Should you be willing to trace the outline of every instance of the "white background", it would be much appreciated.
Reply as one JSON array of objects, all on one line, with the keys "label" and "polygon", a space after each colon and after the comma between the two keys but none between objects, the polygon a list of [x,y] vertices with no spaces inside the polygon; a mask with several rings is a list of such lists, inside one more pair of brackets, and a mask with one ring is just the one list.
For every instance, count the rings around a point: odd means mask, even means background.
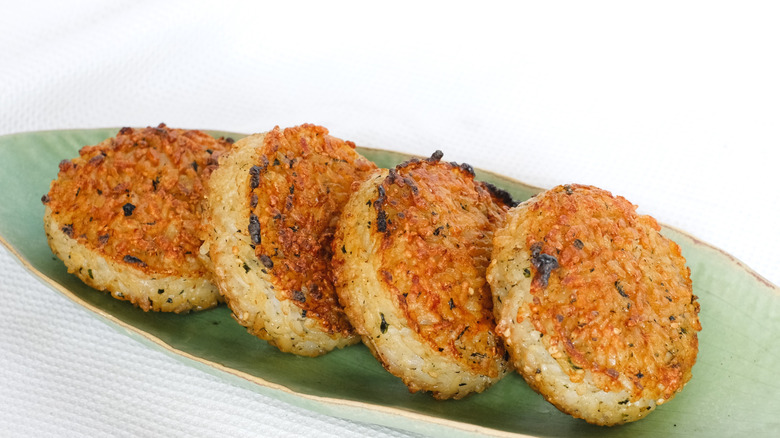
[{"label": "white background", "polygon": [[[4,3],[0,21],[0,134],[37,130],[157,125],[251,133],[308,122],[325,125],[333,134],[361,145],[424,155],[441,148],[447,160],[463,161],[544,188],[571,182],[594,184],[630,199],[640,210],[727,251],[777,285],[780,281],[779,183],[780,109],[780,14],[769,4],[732,2],[730,6],[671,2],[629,6],[620,2],[519,6],[480,2],[464,8],[445,3],[333,4],[127,1],[23,2]],[[0,435],[335,436],[401,436],[405,433],[316,414],[237,387],[181,363],[116,332],[56,292],[40,285],[2,249],[0,344]]]}]

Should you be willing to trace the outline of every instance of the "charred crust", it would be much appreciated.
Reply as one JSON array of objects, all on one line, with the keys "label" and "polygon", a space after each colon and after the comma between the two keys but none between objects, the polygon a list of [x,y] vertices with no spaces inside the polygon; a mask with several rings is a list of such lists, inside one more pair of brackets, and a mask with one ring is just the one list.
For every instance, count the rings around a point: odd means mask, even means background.
[{"label": "charred crust", "polygon": [[514,201],[510,193],[503,189],[497,187],[491,183],[486,182],[482,182],[487,189],[492,195],[493,197],[509,207],[514,207],[518,205],[518,202]]},{"label": "charred crust", "polygon": [[294,290],[291,295],[291,299],[300,303],[305,303],[306,301],[306,297],[304,293],[300,290]]},{"label": "charred crust", "polygon": [[50,198],[48,194],[44,194],[41,198],[41,200],[42,204],[46,205],[47,204],[50,202]]},{"label": "charred crust", "polygon": [[147,264],[138,258],[130,255],[126,255],[122,258],[124,262],[137,265],[141,267],[145,267],[148,265]]},{"label": "charred crust", "polygon": [[388,175],[385,180],[386,182],[387,180],[388,184],[393,184],[399,177],[398,170],[395,168],[393,168],[388,170]]},{"label": "charred crust", "polygon": [[131,203],[127,203],[122,206],[123,212],[125,217],[128,217],[132,215],[134,210],[135,210],[136,206]]},{"label": "charred crust", "polygon": [[384,233],[388,231],[387,226],[387,214],[383,207],[386,200],[386,192],[384,187],[380,184],[381,185],[377,186],[378,198],[373,203],[374,208],[377,210],[377,217],[376,221],[377,231],[381,233]]},{"label": "charred crust", "polygon": [[322,299],[322,294],[319,287],[316,283],[310,285],[309,291],[309,295],[316,300],[318,300]]},{"label": "charred crust", "polygon": [[254,213],[250,213],[250,217],[249,221],[248,230],[251,240],[255,245],[259,245],[261,242],[261,228],[260,224],[259,219]]},{"label": "charred crust", "polygon": [[[398,173],[399,168],[394,168],[388,170],[388,175],[385,180],[385,183],[390,184],[397,184],[401,187],[408,186],[412,191],[414,195],[419,194],[419,190],[414,180],[407,176],[400,176],[399,171]],[[382,192],[380,192],[380,198],[384,199],[384,188],[382,188]]]},{"label": "charred crust", "polygon": [[392,273],[386,270],[382,270],[381,273],[383,277],[386,282],[391,283],[393,279],[393,277]]},{"label": "charred crust", "polygon": [[404,183],[410,187],[414,195],[418,195],[419,194],[419,190],[413,179],[412,179],[408,177],[404,177],[403,179]]},{"label": "charred crust", "polygon": [[[430,157],[423,160],[421,160],[418,158],[414,157],[404,162],[397,165],[395,169],[399,170],[424,162],[432,164],[435,164],[440,162],[444,154],[441,150],[436,150]],[[456,163],[448,163],[456,167],[460,166]]]},{"label": "charred crust", "polygon": [[249,174],[250,172],[250,188],[252,189],[256,189],[259,185],[259,175],[262,169],[260,166],[255,165],[250,168]]},{"label": "charred crust", "polygon": [[619,294],[620,295],[625,298],[628,298],[629,296],[624,290],[623,286],[622,285],[619,280],[617,281],[615,281],[614,284],[615,288]]},{"label": "charred crust", "polygon": [[102,163],[106,157],[105,152],[102,153],[97,155],[91,158],[88,162],[88,164],[96,166]]},{"label": "charred crust", "polygon": [[387,232],[387,216],[385,210],[384,210],[380,208],[377,212],[377,219],[376,221],[377,231],[383,233]]},{"label": "charred crust", "polygon": [[268,255],[263,254],[259,256],[260,263],[261,262],[262,263],[264,267],[269,268],[267,269],[273,268],[274,264],[272,260]]},{"label": "charred crust", "polygon": [[559,267],[557,259],[555,256],[548,254],[542,253],[542,242],[536,242],[531,247],[531,263],[536,269],[536,273],[533,281],[539,284],[543,288],[547,287],[550,274],[553,270]]},{"label": "charred crust", "polygon": [[73,224],[66,224],[61,228],[62,232],[68,236],[69,237],[73,238],[74,231],[73,230]]},{"label": "charred crust", "polygon": [[412,158],[398,165],[397,164],[396,169],[402,169],[418,163],[420,163],[420,159],[416,158]]},{"label": "charred crust", "polygon": [[133,133],[134,132],[133,128],[129,127],[122,127],[119,132],[120,135],[128,135]]},{"label": "charred crust", "polygon": [[461,163],[459,167],[464,171],[471,175],[473,177],[475,176],[475,172],[472,166],[467,163]]},{"label": "charred crust", "polygon": [[71,168],[72,166],[73,168],[73,164],[70,159],[65,159],[60,162],[58,166],[60,172],[65,172]]}]

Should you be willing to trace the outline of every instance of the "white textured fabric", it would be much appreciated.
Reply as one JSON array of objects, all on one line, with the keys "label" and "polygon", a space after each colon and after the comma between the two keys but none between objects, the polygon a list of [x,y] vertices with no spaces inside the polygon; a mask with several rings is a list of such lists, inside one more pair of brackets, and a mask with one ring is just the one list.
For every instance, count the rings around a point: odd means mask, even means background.
[{"label": "white textured fabric", "polygon": [[[251,133],[308,122],[324,125],[335,135],[362,145],[424,155],[441,148],[447,160],[463,161],[543,188],[570,182],[594,184],[624,196],[657,219],[728,251],[777,285],[780,281],[778,166],[780,139],[780,59],[777,55],[780,33],[773,8],[733,2],[731,7],[657,2],[643,6],[581,4],[525,7],[491,4],[459,8],[447,3],[387,3],[376,7],[363,2],[339,4],[244,3],[225,0],[213,3],[140,1],[18,2],[4,4],[0,22],[0,134],[34,130],[155,125],[162,121],[172,127],[214,129]],[[323,416],[235,386],[183,364],[109,328],[86,311],[31,278],[4,249],[0,251],[0,303],[0,435],[57,436],[406,436],[405,432]]]}]

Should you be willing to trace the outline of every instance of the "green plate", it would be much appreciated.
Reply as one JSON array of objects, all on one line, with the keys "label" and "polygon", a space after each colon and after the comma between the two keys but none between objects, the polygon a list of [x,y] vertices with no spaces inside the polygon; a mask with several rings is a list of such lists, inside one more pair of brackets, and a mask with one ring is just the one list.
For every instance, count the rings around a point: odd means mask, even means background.
[{"label": "green plate", "polygon": [[[664,233],[680,244],[693,274],[694,293],[700,298],[701,312],[700,354],[691,380],[682,393],[641,421],[611,428],[596,427],[561,413],[532,391],[517,374],[509,376],[487,391],[458,401],[437,401],[425,394],[410,394],[400,380],[385,371],[362,344],[315,358],[304,358],[282,353],[248,333],[231,319],[227,307],[186,315],[146,313],[84,285],[52,255],[43,233],[41,196],[46,193],[62,159],[74,157],[81,146],[95,144],[117,133],[118,128],[23,133],[0,137],[0,240],[18,257],[24,266],[48,285],[99,316],[110,325],[150,346],[167,352],[187,363],[263,394],[325,414],[435,435],[468,435],[475,433],[505,436],[713,436],[725,434],[737,436],[771,435],[780,432],[780,382],[774,367],[780,363],[780,290],[727,254],[681,232],[664,227]],[[507,190],[521,201],[540,190],[512,180],[477,170],[477,176]],[[407,156],[392,152],[360,148],[361,153],[385,168],[406,160]],[[210,132],[240,138],[241,134]]]}]

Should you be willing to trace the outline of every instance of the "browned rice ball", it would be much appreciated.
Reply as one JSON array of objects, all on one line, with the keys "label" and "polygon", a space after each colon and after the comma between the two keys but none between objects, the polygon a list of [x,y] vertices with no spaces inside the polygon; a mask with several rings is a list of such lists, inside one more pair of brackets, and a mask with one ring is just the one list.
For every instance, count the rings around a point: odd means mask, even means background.
[{"label": "browned rice ball", "polygon": [[311,124],[282,130],[277,127],[268,133],[249,136],[237,142],[234,150],[220,162],[220,167],[210,179],[208,194],[208,236],[202,251],[208,253],[213,263],[217,281],[236,320],[253,334],[271,343],[283,351],[306,356],[316,356],[360,341],[338,302],[333,284],[331,266],[331,243],[338,218],[353,189],[353,183],[360,183],[376,166],[357,153],[354,144],[329,135],[325,128]]},{"label": "browned rice ball", "polygon": [[97,145],[82,148],[77,158],[61,161],[57,179],[52,182],[49,193],[43,197],[45,208],[44,225],[51,249],[65,264],[69,271],[94,288],[109,291],[114,297],[130,301],[144,310],[181,312],[206,309],[218,304],[220,296],[208,269],[198,255],[201,244],[204,183],[216,166],[218,156],[231,147],[231,141],[213,138],[203,132],[172,129],[162,125],[141,129],[123,128],[116,136]]},{"label": "browned rice ball", "polygon": [[563,185],[538,195],[509,212],[505,226],[495,233],[493,258],[487,276],[493,289],[498,332],[502,335],[514,365],[531,386],[559,409],[594,424],[613,425],[641,419],[659,405],[672,399],[690,379],[698,348],[697,333],[701,328],[698,318],[699,306],[693,293],[690,273],[678,245],[661,234],[659,225],[652,217],[636,214],[636,207],[623,198],[591,186]]},{"label": "browned rice ball", "polygon": [[338,294],[351,321],[367,346],[388,371],[401,378],[411,391],[430,391],[435,398],[461,398],[472,392],[481,392],[504,376],[507,371],[505,352],[495,332],[490,289],[484,274],[490,260],[492,232],[501,223],[508,208],[506,194],[501,194],[490,186],[476,181],[470,166],[440,162],[441,153],[426,160],[413,160],[390,170],[378,171],[354,194],[344,209],[334,241],[334,266]]}]

